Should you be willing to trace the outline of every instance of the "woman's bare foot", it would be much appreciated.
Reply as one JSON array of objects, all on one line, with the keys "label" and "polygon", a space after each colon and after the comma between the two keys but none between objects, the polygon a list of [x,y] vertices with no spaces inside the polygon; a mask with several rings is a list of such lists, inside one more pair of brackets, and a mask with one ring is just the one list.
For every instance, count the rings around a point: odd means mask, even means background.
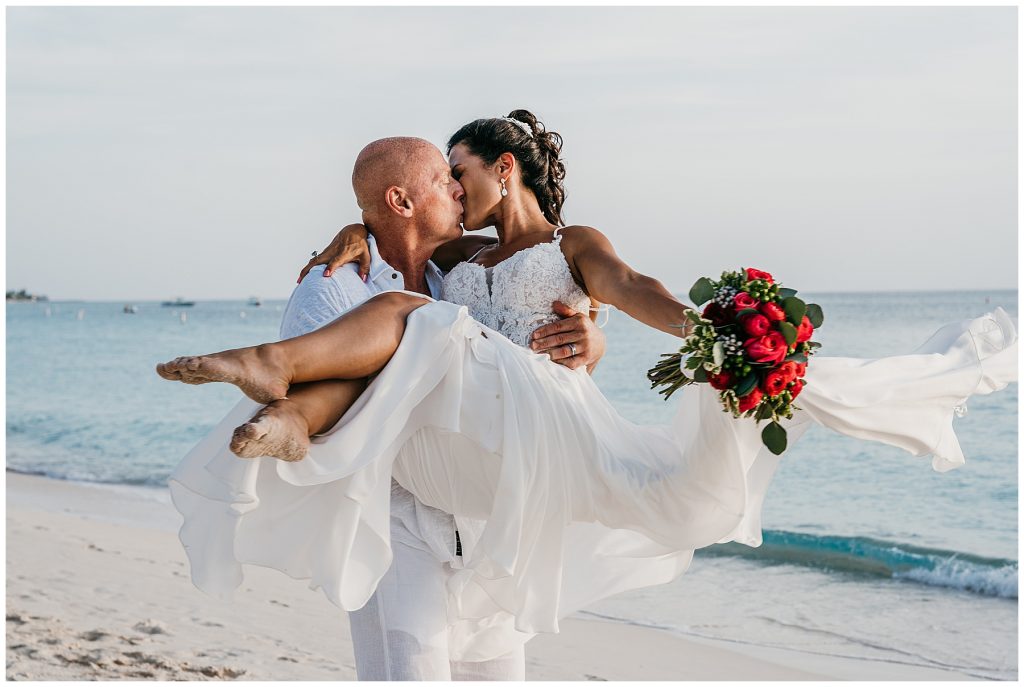
[{"label": "woman's bare foot", "polygon": [[165,379],[192,384],[202,384],[212,382],[226,382],[238,386],[245,395],[258,402],[266,404],[286,397],[289,385],[288,377],[283,368],[275,359],[272,349],[264,345],[225,351],[209,355],[180,357],[168,362],[157,365],[156,372]]},{"label": "woman's bare foot", "polygon": [[235,429],[230,445],[230,450],[238,456],[244,458],[253,458],[263,456],[271,456],[289,462],[301,460],[307,455],[309,445],[308,428],[306,421],[300,412],[293,407],[293,403],[287,400],[281,400],[266,406],[249,421]]}]

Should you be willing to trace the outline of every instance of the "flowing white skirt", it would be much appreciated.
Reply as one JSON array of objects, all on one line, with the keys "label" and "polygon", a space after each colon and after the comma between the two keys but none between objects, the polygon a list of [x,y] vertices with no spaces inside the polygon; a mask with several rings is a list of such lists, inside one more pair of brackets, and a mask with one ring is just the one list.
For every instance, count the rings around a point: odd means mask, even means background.
[{"label": "flowing white skirt", "polygon": [[[227,451],[232,429],[258,411],[257,403],[244,399],[178,466],[169,482],[174,503],[185,519],[179,535],[188,555],[194,584],[210,594],[227,595],[243,581],[242,563],[266,566],[306,580],[344,610],[360,609],[390,565],[389,506],[391,476],[426,504],[454,514],[460,527],[478,528],[449,587],[450,649],[455,660],[487,660],[540,632],[558,632],[558,619],[612,593],[669,582],[686,570],[696,549],[727,540],[760,546],[762,501],[780,460],[761,445],[760,428],[750,419],[736,420],[721,409],[715,390],[696,384],[677,393],[678,411],[671,426],[639,426],[620,417],[584,370],[569,370],[523,348],[470,318],[464,307],[434,301],[410,315],[406,335],[391,361],[331,432],[316,438],[306,459],[292,464],[269,458],[242,460]],[[913,354],[871,360],[814,356],[792,421],[784,421],[791,446],[813,421],[846,435],[898,446],[918,456],[932,455],[932,468],[944,472],[965,462],[951,420],[970,395],[990,393],[1017,379],[1016,324],[1001,308],[981,317],[943,327]]]}]

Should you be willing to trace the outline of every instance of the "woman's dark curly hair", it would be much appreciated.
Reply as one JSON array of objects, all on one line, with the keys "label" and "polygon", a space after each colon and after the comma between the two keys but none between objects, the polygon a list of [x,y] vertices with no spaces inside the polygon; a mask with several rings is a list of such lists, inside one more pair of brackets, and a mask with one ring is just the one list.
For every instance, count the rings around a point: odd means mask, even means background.
[{"label": "woman's dark curly hair", "polygon": [[478,119],[463,126],[451,136],[447,144],[447,152],[460,143],[464,144],[470,152],[479,157],[488,165],[495,163],[501,153],[510,152],[519,163],[522,182],[534,193],[547,220],[553,224],[561,226],[563,222],[561,213],[566,194],[562,183],[565,176],[565,168],[559,157],[562,145],[562,137],[556,132],[546,131],[543,124],[528,110],[518,109],[509,113],[508,118],[523,123],[525,128],[501,118]]}]

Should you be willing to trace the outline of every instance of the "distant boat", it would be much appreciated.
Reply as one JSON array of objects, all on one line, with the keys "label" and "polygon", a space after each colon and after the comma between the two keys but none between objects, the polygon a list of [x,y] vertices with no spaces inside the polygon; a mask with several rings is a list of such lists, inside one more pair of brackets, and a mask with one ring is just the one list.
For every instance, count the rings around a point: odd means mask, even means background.
[{"label": "distant boat", "polygon": [[191,307],[195,305],[195,301],[186,301],[179,297],[174,301],[166,301],[162,303],[162,307]]},{"label": "distant boat", "polygon": [[262,306],[262,300],[258,297],[254,296],[249,298],[248,303],[249,306],[258,307]]},{"label": "distant boat", "polygon": [[137,306],[130,304],[125,304],[122,311],[126,314],[134,314],[138,312]]}]

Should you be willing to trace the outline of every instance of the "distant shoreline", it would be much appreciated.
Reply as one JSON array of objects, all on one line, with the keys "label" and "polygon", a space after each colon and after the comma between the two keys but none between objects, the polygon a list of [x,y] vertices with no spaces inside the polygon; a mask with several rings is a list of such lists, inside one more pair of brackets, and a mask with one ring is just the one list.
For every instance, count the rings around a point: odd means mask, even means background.
[{"label": "distant shoreline", "polygon": [[[821,291],[807,290],[803,291],[814,295],[831,296],[854,295],[865,296],[880,296],[953,293],[960,294],[970,293],[987,294],[1019,293],[1019,288],[1012,288],[986,289],[897,290],[857,291]],[[60,299],[50,298],[45,301],[17,300],[8,300],[7,303],[18,302],[45,302],[49,304],[79,303],[112,304],[154,304],[159,305],[167,300],[159,298],[135,299],[128,298],[116,299]],[[237,303],[247,304],[251,296],[243,297],[199,298],[192,299],[196,304],[209,303]],[[288,296],[272,297],[262,299],[263,305],[272,304],[285,304],[288,300]],[[676,296],[685,300],[687,296],[685,292],[673,292]]]}]

